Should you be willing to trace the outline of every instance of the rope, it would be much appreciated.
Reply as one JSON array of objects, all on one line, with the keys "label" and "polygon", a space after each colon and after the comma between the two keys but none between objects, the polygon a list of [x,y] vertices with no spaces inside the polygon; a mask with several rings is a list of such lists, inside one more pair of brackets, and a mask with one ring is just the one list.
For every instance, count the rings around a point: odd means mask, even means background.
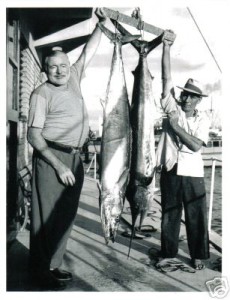
[{"label": "rope", "polygon": [[133,11],[131,16],[139,21],[138,22],[137,28],[140,32],[141,38],[143,41],[144,37],[144,28],[145,24],[143,20],[142,22],[142,17],[140,13],[140,9],[138,6],[137,9],[136,7],[134,11]]}]

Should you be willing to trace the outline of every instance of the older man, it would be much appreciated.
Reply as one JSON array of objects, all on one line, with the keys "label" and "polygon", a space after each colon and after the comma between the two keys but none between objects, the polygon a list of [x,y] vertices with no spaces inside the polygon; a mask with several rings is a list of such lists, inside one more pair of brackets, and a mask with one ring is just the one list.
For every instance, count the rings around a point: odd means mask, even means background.
[{"label": "older man", "polygon": [[209,131],[209,121],[205,113],[198,112],[196,108],[202,97],[207,97],[203,93],[201,85],[198,81],[191,79],[188,80],[183,88],[179,87],[182,91],[179,100],[175,99],[174,90],[171,77],[170,56],[170,49],[172,42],[168,41],[165,34],[163,40],[162,69],[163,92],[161,102],[163,110],[168,116],[157,150],[157,165],[162,167],[160,183],[162,196],[162,214],[161,257],[157,265],[159,267],[163,267],[168,265],[171,258],[177,256],[180,225],[183,205],[185,212],[185,222],[187,234],[188,245],[191,258],[191,264],[195,269],[200,270],[204,268],[204,264],[202,260],[209,258],[209,242],[207,226],[206,195],[204,181],[204,171],[201,153],[201,147],[207,144]]},{"label": "older man", "polygon": [[[84,102],[80,86],[83,73],[95,53],[100,41],[101,35],[100,29],[97,25],[89,40],[85,46],[78,60],[70,67],[68,56],[64,52],[57,50],[51,51],[46,58],[44,67],[48,80],[36,89],[32,94],[30,108],[28,126],[28,140],[34,149],[33,164],[32,209],[30,249],[31,267],[40,283],[53,287],[61,287],[63,283],[72,279],[72,274],[60,268],[68,239],[76,214],[84,177],[83,165],[79,153],[80,149],[88,135],[89,128],[87,111]],[[104,22],[105,18],[102,9],[97,9],[96,14],[100,22]]]}]

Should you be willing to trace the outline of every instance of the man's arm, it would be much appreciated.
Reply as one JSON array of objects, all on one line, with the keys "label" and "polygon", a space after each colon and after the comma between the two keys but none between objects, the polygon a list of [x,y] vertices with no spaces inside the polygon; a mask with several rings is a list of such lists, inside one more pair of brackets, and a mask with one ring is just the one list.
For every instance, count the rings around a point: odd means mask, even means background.
[{"label": "man's arm", "polygon": [[162,96],[163,98],[167,96],[172,88],[173,88],[173,86],[171,74],[171,70],[170,53],[170,49],[173,43],[173,42],[166,39],[166,33],[165,33],[162,38],[163,46],[162,59],[161,63],[162,69]]},{"label": "man's arm", "polygon": [[179,137],[181,141],[186,147],[195,152],[197,152],[203,145],[203,141],[196,137],[191,135],[178,125],[178,112],[176,111],[174,111],[170,113],[168,117],[169,118],[169,122],[175,134]]},{"label": "man's arm", "polygon": [[62,183],[68,186],[69,185],[73,186],[75,182],[75,178],[71,170],[57,158],[49,148],[45,140],[42,135],[42,129],[33,127],[29,127],[28,130],[28,139],[29,143],[33,146],[33,148],[37,150],[41,155],[55,170]]},{"label": "man's arm", "polygon": [[[85,70],[95,53],[99,45],[101,37],[101,33],[102,34],[100,29],[97,25],[96,27],[91,35],[91,36],[87,43],[84,47],[82,52],[78,60],[78,62],[80,62],[82,66],[82,72]],[[106,19],[102,8],[97,8],[95,12],[99,20],[99,22],[104,23]]]}]

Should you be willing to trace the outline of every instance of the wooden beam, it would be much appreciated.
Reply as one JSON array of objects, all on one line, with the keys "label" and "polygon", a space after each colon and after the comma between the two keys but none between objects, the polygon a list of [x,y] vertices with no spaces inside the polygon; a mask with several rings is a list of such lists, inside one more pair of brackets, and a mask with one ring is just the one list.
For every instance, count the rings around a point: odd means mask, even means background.
[{"label": "wooden beam", "polygon": [[[103,10],[105,14],[107,17],[122,23],[124,23],[131,26],[137,28],[138,30],[140,25],[140,20],[133,17],[128,16],[117,11],[107,8],[103,8]],[[151,33],[158,36],[162,34],[165,30],[162,29],[147,23],[143,22],[143,30],[147,32]],[[176,37],[177,36],[173,33],[168,32],[167,35],[167,39],[171,41],[174,41]]]}]

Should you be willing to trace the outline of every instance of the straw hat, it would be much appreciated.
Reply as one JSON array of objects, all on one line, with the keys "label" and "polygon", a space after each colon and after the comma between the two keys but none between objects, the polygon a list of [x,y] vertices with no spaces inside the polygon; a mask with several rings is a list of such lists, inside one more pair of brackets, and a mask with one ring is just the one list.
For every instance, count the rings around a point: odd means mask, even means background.
[{"label": "straw hat", "polygon": [[203,97],[208,97],[208,95],[203,94],[203,88],[201,84],[201,83],[196,80],[189,78],[184,87],[182,87],[176,86],[179,88],[190,93],[196,94]]}]

